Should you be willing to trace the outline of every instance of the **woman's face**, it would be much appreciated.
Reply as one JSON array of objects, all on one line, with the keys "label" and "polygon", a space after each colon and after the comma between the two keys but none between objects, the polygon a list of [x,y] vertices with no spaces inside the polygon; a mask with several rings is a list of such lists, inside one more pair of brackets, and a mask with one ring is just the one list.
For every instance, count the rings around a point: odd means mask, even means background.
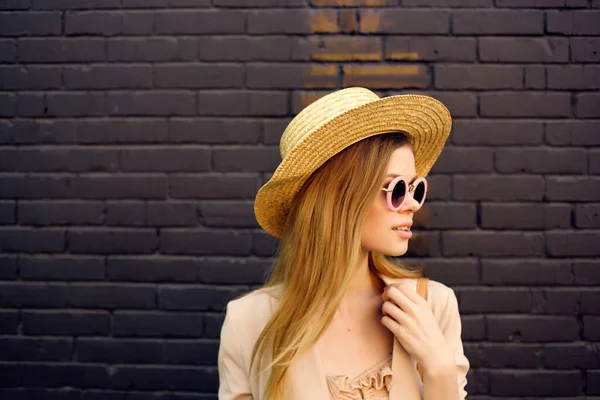
[{"label": "woman's face", "polygon": [[[413,220],[413,215],[420,208],[419,204],[411,195],[407,195],[403,205],[398,211],[391,211],[387,204],[386,192],[380,191],[365,218],[362,228],[361,246],[364,252],[372,251],[391,256],[399,256],[405,254],[408,248],[408,242],[412,234],[410,230]],[[410,146],[404,146],[395,150],[392,154],[388,165],[385,179],[381,184],[381,188],[387,188],[389,183],[398,175],[405,177],[410,184],[417,178],[413,153]],[[409,232],[393,229],[405,225],[409,226]]]}]

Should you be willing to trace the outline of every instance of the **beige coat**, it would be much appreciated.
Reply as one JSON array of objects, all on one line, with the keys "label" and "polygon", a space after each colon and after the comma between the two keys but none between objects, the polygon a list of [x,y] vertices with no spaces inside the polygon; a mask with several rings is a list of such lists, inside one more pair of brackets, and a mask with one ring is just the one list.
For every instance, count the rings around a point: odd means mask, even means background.
[{"label": "beige coat", "polygon": [[[219,400],[248,399],[263,400],[267,376],[249,377],[248,372],[253,346],[269,318],[277,307],[277,298],[263,290],[258,290],[228,303],[226,316],[221,333],[221,342],[218,357],[218,367],[220,383],[218,395]],[[428,287],[428,303],[447,342],[454,352],[457,368],[457,383],[459,390],[459,399],[466,399],[465,387],[467,383],[466,376],[470,366],[468,359],[464,355],[461,337],[461,323],[457,300],[453,290],[439,282],[430,279]],[[294,360],[289,368],[286,380],[286,398],[292,400],[330,400],[326,380],[315,348]],[[404,350],[398,340],[394,340],[392,365],[393,375],[389,400],[422,400],[423,389],[414,358]],[[399,283],[408,287],[412,290],[416,290],[416,279],[396,279],[380,276],[386,284]]]}]

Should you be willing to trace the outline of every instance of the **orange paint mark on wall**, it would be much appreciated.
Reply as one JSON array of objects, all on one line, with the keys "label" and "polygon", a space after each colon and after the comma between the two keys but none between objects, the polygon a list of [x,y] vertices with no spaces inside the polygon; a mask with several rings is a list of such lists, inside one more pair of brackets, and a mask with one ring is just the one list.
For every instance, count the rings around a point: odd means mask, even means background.
[{"label": "orange paint mark on wall", "polygon": [[338,22],[337,13],[332,10],[323,10],[312,13],[312,17],[310,22],[311,26],[311,31],[314,33],[333,33],[338,31]]}]

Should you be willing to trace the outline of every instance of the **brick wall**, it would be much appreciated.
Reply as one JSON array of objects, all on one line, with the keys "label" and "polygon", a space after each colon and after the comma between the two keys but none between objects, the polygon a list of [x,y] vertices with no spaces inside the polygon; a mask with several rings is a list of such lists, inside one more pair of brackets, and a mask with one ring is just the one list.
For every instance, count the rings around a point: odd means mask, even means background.
[{"label": "brick wall", "polygon": [[587,0],[0,0],[0,398],[5,399],[195,399],[215,399],[218,380],[215,366],[223,307],[228,300],[260,284],[276,244],[256,224],[252,208],[253,196],[279,162],[278,138],[292,115],[330,89],[363,84],[383,94],[429,93],[447,104],[455,120],[450,142],[430,177],[431,199],[418,218],[419,231],[412,243],[407,261],[426,264],[431,277],[452,286],[459,297],[466,353],[472,363],[467,390],[471,399],[562,398],[600,398],[600,1]]}]

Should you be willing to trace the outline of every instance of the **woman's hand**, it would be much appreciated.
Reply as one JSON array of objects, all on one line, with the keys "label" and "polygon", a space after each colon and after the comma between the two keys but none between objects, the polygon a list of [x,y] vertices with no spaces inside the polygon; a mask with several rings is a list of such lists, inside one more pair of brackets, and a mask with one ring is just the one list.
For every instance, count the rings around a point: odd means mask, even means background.
[{"label": "woman's hand", "polygon": [[381,323],[392,332],[408,353],[412,355],[423,368],[430,371],[442,368],[454,368],[454,357],[441,331],[433,314],[426,301],[416,292],[399,283],[386,286],[382,296],[383,302],[382,309],[383,315]]}]

